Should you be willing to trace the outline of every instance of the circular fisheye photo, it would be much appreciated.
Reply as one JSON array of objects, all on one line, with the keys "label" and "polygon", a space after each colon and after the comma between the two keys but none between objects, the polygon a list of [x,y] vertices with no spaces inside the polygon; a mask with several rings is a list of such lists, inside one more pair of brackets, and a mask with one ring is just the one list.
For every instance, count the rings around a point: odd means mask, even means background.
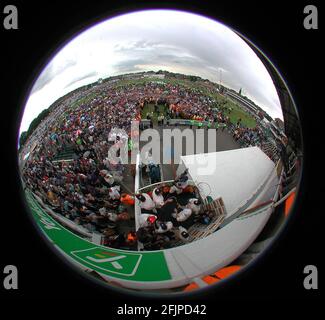
[{"label": "circular fisheye photo", "polygon": [[18,160],[24,196],[32,218],[48,243],[62,258],[85,274],[110,287],[150,293],[188,293],[217,284],[240,271],[262,253],[276,237],[291,214],[300,180],[302,157],[302,146],[299,119],[292,97],[280,74],[262,52],[234,30],[216,21],[193,13],[170,10],[147,10],[129,13],[108,19],[90,27],[70,40],[51,58],[33,83],[26,99],[18,136]]}]

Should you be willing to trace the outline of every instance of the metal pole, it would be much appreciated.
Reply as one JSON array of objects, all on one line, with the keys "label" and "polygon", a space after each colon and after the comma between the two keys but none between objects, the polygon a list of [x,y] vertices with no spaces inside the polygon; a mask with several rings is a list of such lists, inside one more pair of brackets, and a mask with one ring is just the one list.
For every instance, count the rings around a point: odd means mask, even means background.
[{"label": "metal pole", "polygon": [[292,193],[296,191],[296,187],[293,188],[293,189],[288,192],[285,196],[281,198],[278,202],[274,203],[274,207],[276,207],[285,201]]}]

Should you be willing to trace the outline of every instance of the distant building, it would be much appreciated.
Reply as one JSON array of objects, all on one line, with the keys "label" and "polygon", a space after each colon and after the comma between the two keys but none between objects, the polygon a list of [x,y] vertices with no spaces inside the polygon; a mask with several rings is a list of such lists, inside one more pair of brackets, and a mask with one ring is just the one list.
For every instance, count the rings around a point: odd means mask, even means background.
[{"label": "distant building", "polygon": [[127,74],[118,76],[118,80],[122,79],[127,80],[131,80],[138,79],[142,77],[142,75],[138,73],[129,73],[131,74]]},{"label": "distant building", "polygon": [[165,78],[165,74],[144,74],[143,77],[148,78],[163,79]]}]

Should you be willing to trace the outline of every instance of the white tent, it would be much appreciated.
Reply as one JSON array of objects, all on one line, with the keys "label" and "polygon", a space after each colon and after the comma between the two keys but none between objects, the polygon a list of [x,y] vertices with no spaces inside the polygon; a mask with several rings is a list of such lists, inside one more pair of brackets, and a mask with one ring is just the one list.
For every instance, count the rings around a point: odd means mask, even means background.
[{"label": "white tent", "polygon": [[183,156],[182,155],[180,164],[178,168],[178,175],[188,167],[190,177],[199,188],[204,197],[209,195],[214,199],[221,196],[224,201],[228,217],[236,212],[254,198],[261,190],[265,184],[275,172],[275,164],[266,156],[264,152],[257,147],[250,147],[226,151]]}]

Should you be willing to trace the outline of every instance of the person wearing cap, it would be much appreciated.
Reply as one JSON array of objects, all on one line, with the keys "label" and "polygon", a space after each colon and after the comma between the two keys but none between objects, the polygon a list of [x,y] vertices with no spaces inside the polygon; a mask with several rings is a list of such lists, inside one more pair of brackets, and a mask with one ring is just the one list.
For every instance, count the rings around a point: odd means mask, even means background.
[{"label": "person wearing cap", "polygon": [[188,174],[188,170],[186,169],[183,173],[174,180],[174,184],[173,185],[170,189],[170,193],[172,193],[172,194],[176,192],[178,194],[182,193],[184,190],[188,185],[188,178],[189,180]]},{"label": "person wearing cap", "polygon": [[187,229],[182,226],[179,226],[178,231],[179,229],[179,231],[178,235],[180,239],[184,241],[188,241],[190,238],[190,236],[187,230]]},{"label": "person wearing cap", "polygon": [[172,194],[176,192],[176,194],[181,194],[188,185],[187,181],[177,180],[176,179],[174,183],[171,187],[169,192]]},{"label": "person wearing cap", "polygon": [[126,193],[122,193],[121,196],[120,200],[121,202],[122,203],[129,206],[133,206],[135,202],[134,197]]},{"label": "person wearing cap", "polygon": [[173,214],[173,217],[179,222],[183,222],[187,220],[192,214],[192,210],[188,208],[185,208],[179,212]]},{"label": "person wearing cap", "polygon": [[139,217],[139,223],[140,227],[148,227],[153,226],[156,220],[157,220],[157,216],[152,214],[141,214]]},{"label": "person wearing cap", "polygon": [[201,209],[201,201],[199,199],[195,198],[190,198],[192,199],[189,199],[187,204],[186,207],[187,208],[191,209],[192,211],[195,215],[199,214],[199,213]]},{"label": "person wearing cap", "polygon": [[165,222],[161,222],[156,220],[155,225],[155,232],[158,233],[165,233],[169,231],[173,228],[173,223],[170,221]]},{"label": "person wearing cap", "polygon": [[154,188],[152,193],[152,197],[155,204],[156,208],[161,208],[164,204],[164,199],[162,193],[162,189],[157,187],[158,188]]},{"label": "person wearing cap", "polygon": [[136,196],[137,198],[140,202],[140,206],[143,212],[151,213],[149,212],[155,209],[155,204],[153,200],[151,198],[147,193],[143,193],[141,194],[137,194]]}]

